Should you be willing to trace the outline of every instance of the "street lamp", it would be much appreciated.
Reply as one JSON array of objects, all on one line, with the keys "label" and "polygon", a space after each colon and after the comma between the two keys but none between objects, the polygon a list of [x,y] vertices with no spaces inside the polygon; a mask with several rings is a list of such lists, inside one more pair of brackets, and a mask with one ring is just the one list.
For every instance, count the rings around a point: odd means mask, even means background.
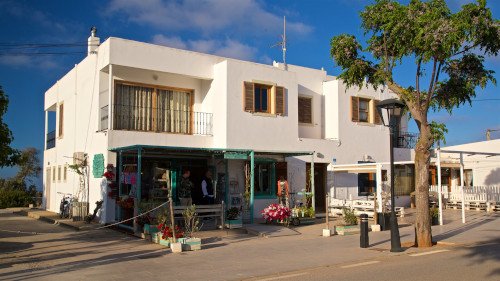
[{"label": "street lamp", "polygon": [[[390,216],[391,234],[391,252],[402,252],[399,231],[395,210],[395,200],[394,196],[395,192],[394,183],[394,175],[395,177],[394,168],[393,139],[394,139],[395,130],[394,126],[396,126],[399,124],[391,124],[391,117],[396,117],[396,119],[401,116],[404,107],[404,103],[396,99],[388,99],[382,101],[378,103],[377,108],[378,113],[382,120],[384,126],[389,127],[390,133],[390,171],[391,201],[391,212]],[[384,115],[382,113],[382,109],[387,109],[387,123],[384,119]]]}]

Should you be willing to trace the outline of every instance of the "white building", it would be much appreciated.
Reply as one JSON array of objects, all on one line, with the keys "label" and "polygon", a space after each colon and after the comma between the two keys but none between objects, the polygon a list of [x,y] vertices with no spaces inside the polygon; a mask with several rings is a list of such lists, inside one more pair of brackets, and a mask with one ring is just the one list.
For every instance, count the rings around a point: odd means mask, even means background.
[{"label": "white building", "polygon": [[[252,195],[253,217],[260,217],[260,211],[271,202],[276,202],[276,180],[281,176],[288,179],[291,191],[314,190],[314,205],[319,213],[325,210],[325,195],[334,184],[330,165],[364,161],[387,162],[389,158],[389,131],[381,123],[375,108],[376,102],[393,97],[388,90],[347,88],[336,77],[327,75],[327,71],[277,63],[266,65],[111,37],[99,45],[98,37],[90,36],[89,55],[45,92],[46,132],[46,147],[44,153],[44,204],[48,210],[58,211],[62,192],[80,196],[80,200],[87,201],[85,191],[79,189],[79,176],[68,168],[76,158],[87,156],[90,170],[88,195],[91,210],[98,199],[106,200],[100,222],[111,222],[131,215],[115,206],[115,200],[129,194],[131,185],[121,180],[119,194],[111,198],[105,180],[101,175],[105,166],[112,164],[118,174],[137,175],[132,181],[138,181],[141,200],[165,200],[158,189],[166,183],[176,188],[182,169],[191,169],[193,183],[198,187],[206,168],[213,171],[217,200],[228,200],[231,194],[243,194],[245,190],[245,167],[251,160],[255,161],[254,187]],[[396,149],[396,160],[411,160],[410,148]],[[337,179],[358,187],[358,178],[346,174]],[[406,120],[401,120],[400,131],[406,130]],[[308,176],[314,168],[313,182]],[[135,173],[140,166],[141,173]]]}]

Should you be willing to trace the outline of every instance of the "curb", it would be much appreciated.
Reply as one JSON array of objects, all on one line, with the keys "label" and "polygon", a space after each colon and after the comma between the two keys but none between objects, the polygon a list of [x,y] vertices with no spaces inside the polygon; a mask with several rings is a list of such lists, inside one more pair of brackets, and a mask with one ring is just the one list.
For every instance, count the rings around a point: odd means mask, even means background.
[{"label": "curb", "polygon": [[64,221],[63,220],[59,220],[49,217],[37,215],[36,212],[32,212],[25,210],[20,210],[18,211],[14,211],[13,213],[31,218],[45,222],[57,225],[71,230],[80,231],[81,229],[80,227],[68,224]]}]

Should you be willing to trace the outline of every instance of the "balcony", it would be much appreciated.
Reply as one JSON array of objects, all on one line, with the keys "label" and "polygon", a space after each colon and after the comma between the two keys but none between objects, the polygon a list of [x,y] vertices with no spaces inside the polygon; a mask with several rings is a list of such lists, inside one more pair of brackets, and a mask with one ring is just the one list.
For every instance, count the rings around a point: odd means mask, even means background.
[{"label": "balcony", "polygon": [[399,132],[394,136],[393,143],[394,143],[394,147],[398,148],[402,148],[413,149],[415,146],[418,140],[419,136],[420,135],[416,133],[404,132]]},{"label": "balcony", "polygon": [[206,135],[211,136],[213,133],[213,113],[200,112],[180,110],[176,110],[154,107],[148,107],[125,105],[114,105],[114,110],[113,129],[118,130],[140,131],[149,132],[166,133],[196,135]]},{"label": "balcony", "polygon": [[55,130],[48,133],[47,132],[46,141],[46,150],[50,149],[55,147],[56,139],[56,137]]}]

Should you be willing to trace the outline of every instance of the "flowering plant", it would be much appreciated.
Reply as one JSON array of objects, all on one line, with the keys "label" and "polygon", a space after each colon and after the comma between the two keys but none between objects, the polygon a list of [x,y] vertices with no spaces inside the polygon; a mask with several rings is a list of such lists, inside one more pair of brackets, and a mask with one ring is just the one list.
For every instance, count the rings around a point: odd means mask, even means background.
[{"label": "flowering plant", "polygon": [[[170,227],[163,223],[162,223],[158,225],[158,228],[159,230],[162,235],[162,239],[171,238],[173,237],[172,229]],[[184,237],[184,231],[179,227],[181,226],[176,225],[175,228],[175,236],[176,238],[180,238]]]},{"label": "flowering plant", "polygon": [[108,180],[110,180],[110,181],[114,179],[115,175],[112,171],[108,170],[109,171],[104,172],[103,176]]},{"label": "flowering plant", "polygon": [[290,208],[280,204],[273,203],[264,209],[261,213],[264,218],[268,221],[278,220],[280,221],[284,221],[288,219],[291,215],[291,211]]}]

